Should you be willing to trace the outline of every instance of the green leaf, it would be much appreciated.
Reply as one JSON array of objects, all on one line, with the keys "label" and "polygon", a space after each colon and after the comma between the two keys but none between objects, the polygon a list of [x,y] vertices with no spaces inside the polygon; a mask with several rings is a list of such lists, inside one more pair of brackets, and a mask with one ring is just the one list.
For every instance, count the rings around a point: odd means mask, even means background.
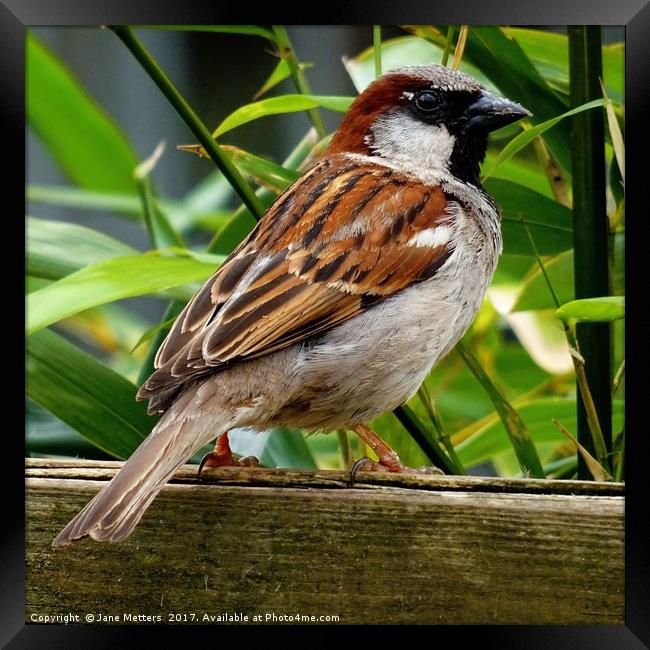
[{"label": "green leaf", "polygon": [[277,194],[281,192],[293,183],[301,176],[300,172],[288,169],[270,160],[257,156],[237,147],[231,146],[223,146],[222,148],[228,153],[235,164],[243,174],[257,183]]},{"label": "green leaf", "polygon": [[[528,401],[517,406],[517,410],[527,427],[530,434],[536,445],[547,443],[562,444],[565,440],[563,435],[552,423],[553,419],[561,420],[568,429],[575,430],[577,426],[577,412],[575,398],[545,397]],[[496,413],[494,413],[491,421],[469,438],[456,446],[456,450],[465,467],[471,467],[490,459],[494,455],[507,451],[510,446],[507,435]],[[624,402],[616,399],[613,403],[614,422],[618,427],[622,422],[624,411]]]},{"label": "green leaf", "polygon": [[604,45],[602,49],[603,65],[603,77],[606,87],[615,101],[622,102],[624,98],[625,70],[625,44],[622,42]]},{"label": "green leaf", "polygon": [[302,432],[286,428],[276,428],[271,431],[260,458],[262,464],[278,467],[293,468],[316,468],[317,464],[309,448],[306,443]]},{"label": "green leaf", "polygon": [[[550,309],[557,309],[539,266],[535,265],[534,269],[525,279],[520,288],[516,299],[510,312]],[[544,266],[560,304],[568,303],[574,299],[574,255],[572,249],[562,253],[551,259],[544,261]],[[624,233],[617,233],[614,240],[614,258],[616,262],[614,269],[614,286],[622,290],[624,283],[624,269],[623,264],[625,249],[625,240]]]},{"label": "green leaf", "polygon": [[27,115],[29,123],[67,176],[78,185],[94,190],[124,192],[135,192],[135,185],[132,173],[138,162],[136,154],[128,140],[115,123],[85,90],[60,60],[32,34],[28,32],[26,54],[26,93]]},{"label": "green leaf", "polygon": [[524,255],[515,255],[504,253],[499,258],[496,270],[491,284],[491,288],[499,288],[505,284],[507,289],[522,281],[527,274],[529,273],[534,262],[530,256]]},{"label": "green leaf", "polygon": [[[486,182],[489,182],[495,178],[499,178],[513,182],[526,187],[548,198],[555,200],[547,179],[538,162],[525,159],[521,156],[514,160],[512,159],[504,162],[496,171],[494,175]],[[489,147],[484,164],[485,168],[489,167],[498,155],[499,151],[495,151],[495,147]]]},{"label": "green leaf", "polygon": [[519,218],[523,217],[534,238],[540,254],[547,255],[559,253],[572,247],[572,218],[570,210],[556,201],[548,198],[522,185],[501,179],[492,178],[485,182],[485,188],[501,208],[502,214],[502,228],[505,253],[531,255],[533,254],[527,234]]},{"label": "green leaf", "polygon": [[[84,211],[89,210],[112,213],[129,218],[140,219],[142,215],[142,205],[140,197],[135,193],[123,193],[101,192],[72,187],[43,185],[28,185],[26,193],[26,197],[29,202],[60,206]],[[230,216],[231,212],[215,210],[207,206],[174,200],[157,197],[157,203],[169,216],[172,223],[182,231],[199,226],[214,230],[224,225]]]},{"label": "green leaf", "polygon": [[134,248],[95,230],[75,224],[27,217],[27,273],[32,276],[51,279],[58,279],[84,267],[116,257],[138,253]]},{"label": "green leaf", "polygon": [[179,234],[175,231],[166,215],[159,205],[155,194],[155,190],[150,175],[165,150],[165,141],[161,141],[150,156],[139,164],[134,171],[134,175],[140,196],[144,221],[148,233],[151,246],[155,248],[161,248],[171,246],[183,247],[184,243]]},{"label": "green leaf", "polygon": [[556,420],[553,420],[553,424],[574,444],[578,452],[584,461],[588,469],[594,480],[599,481],[611,481],[612,477],[607,470],[598,460],[595,459],[583,445],[579,443],[572,433],[567,430],[561,423]]},{"label": "green leaf", "polygon": [[219,169],[213,168],[211,172],[209,173],[186,194],[183,199],[183,205],[193,211],[225,210],[229,206],[232,199],[236,194],[228,181],[223,175]]},{"label": "green leaf", "polygon": [[[264,94],[291,75],[291,70],[286,59],[280,59],[280,60],[270,75],[260,89],[254,94],[253,99],[257,99]],[[313,67],[313,63],[299,63],[299,69],[302,70],[308,69]]]},{"label": "green leaf", "polygon": [[265,116],[302,111],[320,107],[339,112],[345,112],[355,98],[350,97],[303,95],[293,94],[274,97],[249,104],[237,109],[227,117],[213,132],[212,136],[216,138],[237,127]]},{"label": "green leaf", "polygon": [[29,398],[27,400],[25,445],[26,455],[32,456],[36,454],[49,456],[53,455],[108,460],[114,458],[100,450],[77,432],[45,410]]},{"label": "green leaf", "polygon": [[[505,430],[513,449],[516,454],[524,475],[536,478],[544,478],[543,470],[535,444],[519,412],[514,409],[491,379],[474,355],[460,341],[455,347],[467,365],[490,398]],[[460,457],[462,464],[467,465],[464,459]]]},{"label": "green leaf", "polygon": [[[537,265],[521,285],[515,302],[510,312],[517,312],[534,310],[549,309],[556,307],[542,272]],[[574,260],[573,249],[564,252],[545,262],[544,265],[547,275],[560,303],[568,302],[574,298]]]},{"label": "green leaf", "polygon": [[134,189],[132,193],[109,192],[101,192],[66,186],[61,186],[29,184],[26,191],[26,199],[30,202],[83,210],[93,210],[110,212],[132,218],[141,218],[141,202]]},{"label": "green leaf", "polygon": [[525,28],[510,28],[506,27],[502,29],[509,38],[515,39],[529,58],[535,65],[544,64],[564,73],[568,81],[568,43],[566,34],[560,34],[547,31]]},{"label": "green leaf", "polygon": [[27,301],[27,331],[29,335],[62,319],[95,306],[122,299],[157,292],[208,278],[215,270],[214,265],[204,263],[188,257],[166,257],[150,254],[115,258],[86,267],[51,284],[44,288],[29,295]]},{"label": "green leaf", "polygon": [[[268,159],[256,155],[234,146],[226,145],[221,145],[221,149],[228,154],[241,173],[246,177],[267,188],[276,194],[282,191],[300,177],[301,173],[284,167]],[[179,149],[197,154],[202,157],[209,158],[201,145],[180,145]]]},{"label": "green leaf", "polygon": [[27,391],[30,398],[81,434],[95,446],[118,458],[127,458],[139,445],[155,423],[155,419],[147,416],[145,403],[135,401],[136,386],[63,338],[49,330],[43,330],[30,338],[27,345]]},{"label": "green leaf", "polygon": [[[566,35],[541,30],[525,28],[510,28],[506,27],[502,29],[507,36],[516,40],[543,76],[548,80],[556,82],[559,86],[563,86],[568,93],[569,74],[568,51],[568,40]],[[603,75],[608,91],[619,102],[622,98],[624,87],[624,43],[613,43],[602,48],[603,66]]]},{"label": "green leaf", "polygon": [[133,347],[131,352],[135,351],[141,345],[145,342],[149,340],[156,334],[160,332],[169,330],[175,321],[178,316],[174,316],[146,330],[140,337]]},{"label": "green leaf", "polygon": [[456,466],[455,462],[448,454],[440,442],[436,440],[423,423],[417,413],[408,405],[402,404],[393,410],[393,415],[395,416],[431,462],[445,473],[458,474],[464,473],[462,469]]},{"label": "green leaf", "polygon": [[237,454],[243,456],[256,456],[263,465],[271,467],[298,468],[316,468],[317,464],[310,450],[305,441],[304,436],[300,431],[280,427],[261,432],[255,432],[243,429],[238,429],[230,432],[229,438],[232,450]]},{"label": "green leaf", "polygon": [[619,170],[620,176],[624,186],[625,180],[625,147],[623,137],[612,102],[607,95],[605,88],[601,85],[604,95],[608,126],[616,160]]},{"label": "green leaf", "polygon": [[524,131],[514,138],[505,146],[489,168],[483,170],[483,180],[492,175],[499,165],[510,158],[534,140],[538,136],[550,129],[567,117],[595,108],[604,106],[604,99],[598,99],[584,104],[561,114]]},{"label": "green leaf", "polygon": [[590,298],[577,300],[564,304],[556,311],[556,315],[560,320],[564,321],[573,320],[599,322],[608,322],[624,318],[625,314],[624,301],[624,296],[607,296],[605,297]]}]

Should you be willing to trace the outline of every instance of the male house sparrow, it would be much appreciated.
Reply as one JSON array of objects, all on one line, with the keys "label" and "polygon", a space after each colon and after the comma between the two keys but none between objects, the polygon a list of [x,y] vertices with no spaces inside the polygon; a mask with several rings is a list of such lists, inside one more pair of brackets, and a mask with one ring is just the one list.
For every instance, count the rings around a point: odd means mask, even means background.
[{"label": "male house sparrow", "polygon": [[367,427],[368,421],[410,399],[434,365],[452,349],[474,319],[493,274],[502,246],[498,208],[479,183],[479,166],[485,156],[488,132],[530,114],[522,106],[492,94],[470,76],[435,65],[405,67],[389,72],[370,85],[351,105],[323,158],[277,198],[260,222],[182,311],[156,356],[156,369],[137,395],[149,399],[149,412],[164,412],[156,427],[111,481],[58,535],[53,544],[60,547],[89,534],[93,539],[116,541],[128,536],[163,485],[191,455],[223,431],[208,464],[233,464],[226,431],[239,426],[262,430],[279,425],[315,431],[345,428],[355,431],[377,453],[380,465],[391,471],[405,471],[396,454]]}]

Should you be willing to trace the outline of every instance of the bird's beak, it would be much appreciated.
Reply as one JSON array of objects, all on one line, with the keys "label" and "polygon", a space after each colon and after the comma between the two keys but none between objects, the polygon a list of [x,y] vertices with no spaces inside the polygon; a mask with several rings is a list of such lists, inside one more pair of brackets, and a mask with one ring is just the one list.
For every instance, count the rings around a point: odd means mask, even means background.
[{"label": "bird's beak", "polygon": [[470,129],[478,128],[489,132],[516,121],[522,118],[532,116],[529,111],[517,103],[496,95],[487,91],[482,91],[480,96],[471,104],[465,109],[465,117],[466,117],[465,128]]}]

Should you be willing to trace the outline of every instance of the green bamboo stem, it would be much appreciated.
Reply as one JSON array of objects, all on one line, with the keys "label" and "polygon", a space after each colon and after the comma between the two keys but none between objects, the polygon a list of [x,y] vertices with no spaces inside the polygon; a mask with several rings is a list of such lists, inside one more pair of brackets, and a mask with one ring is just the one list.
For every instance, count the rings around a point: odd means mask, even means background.
[{"label": "green bamboo stem", "polygon": [[155,215],[153,211],[153,197],[150,179],[146,178],[136,179],[137,188],[143,208],[143,218],[151,246],[156,249],[163,247],[156,232],[154,227]]},{"label": "green bamboo stem", "polygon": [[453,40],[455,29],[455,25],[449,25],[447,30],[446,39],[441,61],[441,66],[447,66]]},{"label": "green bamboo stem", "polygon": [[492,401],[496,411],[510,439],[514,451],[525,476],[536,478],[545,478],[543,468],[534,444],[523,421],[517,412],[490,379],[474,355],[460,341],[455,348],[464,360],[468,368],[483,387]]},{"label": "green bamboo stem", "polygon": [[373,25],[373,38],[374,60],[375,78],[381,77],[382,72],[382,48],[381,25]]},{"label": "green bamboo stem", "polygon": [[622,436],[618,452],[618,459],[615,472],[614,479],[615,481],[619,482],[623,480],[624,473],[625,459],[625,429],[623,429],[620,435]]},{"label": "green bamboo stem", "polygon": [[259,217],[263,212],[261,205],[250,185],[245,181],[227,155],[223,153],[214,138],[166,74],[128,26],[108,26],[118,36],[138,61],[196,137],[214,162],[252,213]]},{"label": "green bamboo stem", "polygon": [[418,389],[418,396],[428,414],[434,429],[436,435],[436,439],[444,446],[449,456],[463,474],[467,473],[460,459],[457,454],[452,442],[450,434],[446,431],[443,425],[435,403],[431,397],[424,384]]},{"label": "green bamboo stem", "polygon": [[[603,111],[584,111],[572,117],[573,221],[575,292],[575,299],[609,295],[609,283],[604,142],[604,128]],[[585,361],[583,370],[594,404],[588,404],[582,390],[578,398],[578,440],[590,453],[600,455],[596,446],[601,446],[600,441],[593,439],[588,413],[593,407],[602,426],[602,434],[605,451],[611,449],[611,330],[609,323],[580,323],[576,329],[576,346]],[[601,97],[602,57],[601,26],[569,26],[568,31],[570,82],[570,102],[573,107]],[[585,479],[590,477],[583,459],[578,457],[579,477]]]},{"label": "green bamboo stem", "polygon": [[140,178],[136,178],[136,184],[142,205],[142,211],[144,223],[149,237],[150,242],[153,248],[157,249],[174,246],[185,248],[186,246],[184,241],[171,225],[167,217],[158,206],[156,199],[154,186],[150,178],[147,176]]},{"label": "green bamboo stem", "polygon": [[457,467],[453,460],[449,458],[442,448],[435,442],[431,441],[428,433],[413,411],[406,405],[400,405],[393,412],[404,427],[417,443],[428,458],[438,467],[448,474],[453,474],[458,475],[463,473],[460,467]]},{"label": "green bamboo stem", "polygon": [[352,449],[350,439],[346,430],[338,429],[336,432],[338,442],[341,456],[342,469],[349,470],[352,468]]},{"label": "green bamboo stem", "polygon": [[[275,39],[278,46],[280,55],[287,63],[289,67],[293,81],[300,93],[305,94],[313,94],[309,83],[305,73],[300,67],[300,63],[293,48],[287,32],[284,26],[278,25],[273,25],[272,28]],[[320,138],[324,138],[327,132],[323,119],[319,110],[315,108],[307,111],[310,119]]]}]

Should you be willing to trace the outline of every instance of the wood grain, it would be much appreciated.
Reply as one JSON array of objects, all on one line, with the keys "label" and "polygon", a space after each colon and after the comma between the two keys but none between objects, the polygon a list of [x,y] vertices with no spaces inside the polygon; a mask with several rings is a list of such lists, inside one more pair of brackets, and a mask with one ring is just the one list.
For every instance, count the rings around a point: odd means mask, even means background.
[{"label": "wood grain", "polygon": [[180,614],[180,623],[222,622],[217,617],[237,613],[248,615],[248,622],[287,622],[264,619],[268,615],[339,616],[339,623],[540,624],[624,623],[623,485],[575,481],[506,480],[462,477],[367,475],[351,488],[343,472],[222,468],[211,471],[202,485],[195,482],[196,467],[184,466],[156,499],[131,537],[119,544],[99,544],[89,539],[55,552],[50,543],[59,530],[115,472],[121,463],[108,462],[31,460],[27,462],[27,617],[68,613],[122,616],[126,613],[156,616],[169,623],[169,614]]}]

